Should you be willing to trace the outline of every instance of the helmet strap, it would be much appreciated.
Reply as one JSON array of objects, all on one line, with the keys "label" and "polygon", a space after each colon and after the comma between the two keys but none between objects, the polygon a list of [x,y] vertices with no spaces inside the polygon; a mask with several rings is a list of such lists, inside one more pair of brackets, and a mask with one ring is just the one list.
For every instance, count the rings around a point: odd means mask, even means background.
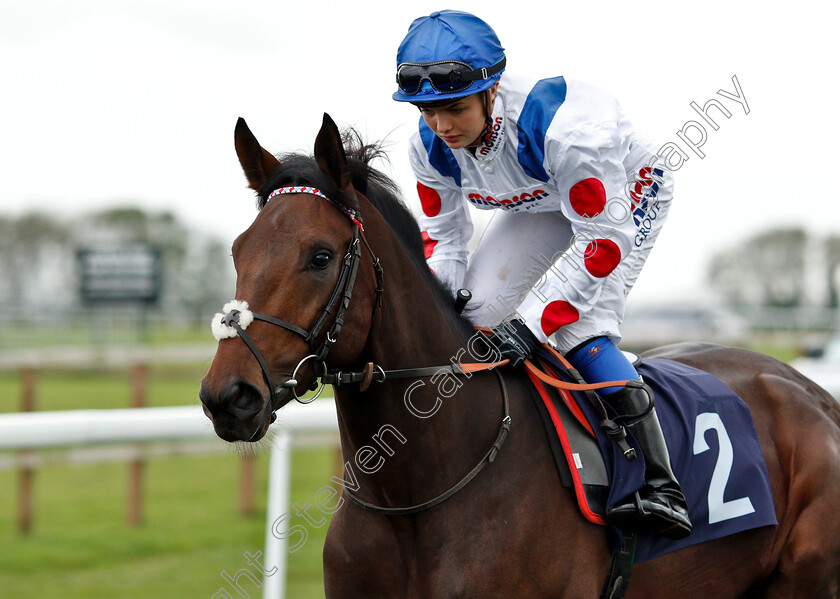
[{"label": "helmet strap", "polygon": [[485,124],[485,129],[481,137],[482,143],[489,141],[492,134],[492,120],[490,112],[490,90],[484,90],[484,102]]}]

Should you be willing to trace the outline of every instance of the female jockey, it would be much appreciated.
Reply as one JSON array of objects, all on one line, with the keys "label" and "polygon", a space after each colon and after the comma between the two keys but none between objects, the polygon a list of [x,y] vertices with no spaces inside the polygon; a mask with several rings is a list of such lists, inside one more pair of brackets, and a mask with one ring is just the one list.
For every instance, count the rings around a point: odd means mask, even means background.
[{"label": "female jockey", "polygon": [[[464,287],[474,294],[464,312],[477,325],[494,328],[503,353],[515,366],[553,334],[557,347],[590,383],[641,378],[617,346],[626,297],[636,280],[667,215],[672,195],[671,175],[654,154],[655,148],[635,132],[613,98],[587,84],[559,77],[534,81],[505,73],[505,53],[494,31],[481,19],[464,12],[445,10],[414,20],[398,50],[395,100],[415,104],[423,117],[410,142],[410,158],[423,211],[420,221],[429,266],[453,292]],[[691,530],[684,497],[672,471],[659,421],[646,390],[636,387],[612,387],[600,393],[618,414],[634,418],[627,425],[645,454],[645,489],[609,510],[607,517],[620,524],[639,523],[672,538],[684,538]],[[469,261],[467,245],[473,233],[467,202],[479,209],[496,211]]]}]

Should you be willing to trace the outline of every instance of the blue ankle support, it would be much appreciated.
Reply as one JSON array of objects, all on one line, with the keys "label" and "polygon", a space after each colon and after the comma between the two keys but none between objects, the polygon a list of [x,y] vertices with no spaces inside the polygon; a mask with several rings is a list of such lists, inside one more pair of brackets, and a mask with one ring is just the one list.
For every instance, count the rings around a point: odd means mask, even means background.
[{"label": "blue ankle support", "polygon": [[[602,336],[594,338],[572,350],[566,357],[571,364],[576,368],[588,383],[594,383],[617,380],[635,380],[640,378],[638,373],[630,362],[613,342],[607,337]],[[623,387],[609,387],[599,390],[599,394],[606,395],[618,391]]]}]

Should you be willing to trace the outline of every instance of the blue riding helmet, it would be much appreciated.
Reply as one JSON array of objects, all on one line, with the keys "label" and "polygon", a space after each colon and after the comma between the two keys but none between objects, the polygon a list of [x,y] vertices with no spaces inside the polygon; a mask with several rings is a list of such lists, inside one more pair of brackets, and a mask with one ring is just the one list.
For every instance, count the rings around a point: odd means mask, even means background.
[{"label": "blue riding helmet", "polygon": [[412,23],[397,52],[397,77],[398,89],[392,96],[394,100],[404,102],[426,102],[457,98],[481,92],[490,88],[498,81],[505,66],[504,49],[492,28],[476,16],[465,12],[450,10],[442,10],[417,19]]}]

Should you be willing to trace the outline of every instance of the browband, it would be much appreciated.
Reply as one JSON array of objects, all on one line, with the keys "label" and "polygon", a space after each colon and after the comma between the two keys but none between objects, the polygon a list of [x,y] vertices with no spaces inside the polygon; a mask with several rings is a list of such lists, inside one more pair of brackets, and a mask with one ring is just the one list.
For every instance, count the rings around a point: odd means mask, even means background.
[{"label": "browband", "polygon": [[332,200],[317,188],[309,186],[290,186],[288,187],[281,187],[271,192],[267,197],[266,202],[270,201],[274,196],[285,194],[305,194],[314,195],[322,198],[329,202],[349,217],[351,221],[359,227],[362,231],[364,230],[360,220],[357,215],[356,211]]}]

